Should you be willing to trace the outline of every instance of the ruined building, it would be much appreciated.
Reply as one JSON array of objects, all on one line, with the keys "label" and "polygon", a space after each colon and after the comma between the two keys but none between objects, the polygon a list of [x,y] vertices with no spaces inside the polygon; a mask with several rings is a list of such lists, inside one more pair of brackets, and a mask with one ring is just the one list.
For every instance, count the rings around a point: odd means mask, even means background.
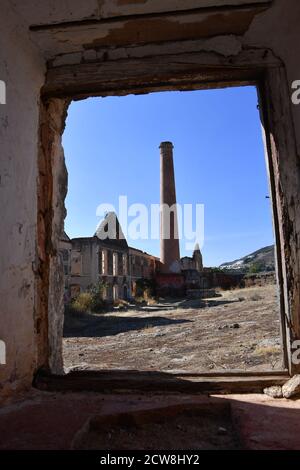
[{"label": "ruined building", "polygon": [[203,268],[202,257],[198,243],[192,257],[185,257],[180,259],[177,219],[175,179],[173,157],[173,144],[169,142],[161,142],[160,147],[161,152],[160,156],[161,172],[160,184],[161,192],[161,216],[160,233],[161,255],[160,259],[145,252],[129,247],[116,214],[112,212],[108,213],[97,229],[93,237],[85,237],[69,239],[65,233],[61,240],[60,252],[64,266],[65,284],[65,300],[68,301],[76,296],[81,292],[86,291],[95,286],[102,286],[101,293],[104,300],[111,301],[121,299],[129,299],[136,294],[136,284],[139,279],[150,279],[155,282],[158,294],[165,295],[186,295],[186,288],[190,289],[203,287],[200,281]]},{"label": "ruined building", "polygon": [[[81,292],[88,290],[92,287],[102,285],[102,296],[104,300],[110,301],[120,299],[129,299],[135,292],[137,280],[142,278],[153,279],[159,262],[158,258],[136,249],[128,246],[117,217],[115,213],[111,212],[106,215],[93,237],[75,238],[71,240],[71,276],[66,279],[65,289],[68,293],[67,299],[74,298]],[[113,227],[112,233],[108,233],[108,227]]]}]

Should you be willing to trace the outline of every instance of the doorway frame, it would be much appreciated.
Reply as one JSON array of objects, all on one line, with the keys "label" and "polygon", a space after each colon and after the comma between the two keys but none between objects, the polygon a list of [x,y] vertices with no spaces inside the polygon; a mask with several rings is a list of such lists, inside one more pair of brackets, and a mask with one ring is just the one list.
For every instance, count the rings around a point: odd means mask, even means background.
[{"label": "doorway frame", "polygon": [[[300,338],[300,284],[294,281],[299,278],[300,248],[295,228],[299,220],[289,201],[300,201],[300,186],[295,185],[295,173],[298,167],[295,136],[291,110],[291,103],[285,67],[268,49],[254,49],[240,52],[236,57],[221,58],[216,54],[185,51],[179,55],[154,55],[141,58],[67,65],[48,69],[46,81],[41,93],[38,207],[38,234],[40,261],[40,275],[37,300],[38,346],[38,366],[50,375],[60,372],[62,367],[61,341],[62,327],[61,317],[62,307],[59,298],[60,266],[58,258],[58,234],[62,230],[65,213],[64,202],[66,191],[66,172],[61,139],[65,124],[67,109],[71,101],[100,96],[121,96],[162,91],[197,90],[252,85],[257,87],[259,98],[270,184],[275,234],[277,275],[279,294],[282,347],[284,359],[284,372],[273,371],[273,376],[292,375],[300,371],[300,366],[292,363],[293,341]],[[272,376],[272,371],[256,373],[230,371],[222,376],[218,375],[218,381],[227,377],[250,378],[253,385],[253,377]],[[207,377],[215,378],[215,373],[207,373]]]}]

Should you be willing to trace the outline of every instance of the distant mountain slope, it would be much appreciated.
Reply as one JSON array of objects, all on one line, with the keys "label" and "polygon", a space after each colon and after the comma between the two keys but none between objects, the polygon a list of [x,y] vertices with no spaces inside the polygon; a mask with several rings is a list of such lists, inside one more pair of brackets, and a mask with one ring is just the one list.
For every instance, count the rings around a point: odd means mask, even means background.
[{"label": "distant mountain slope", "polygon": [[239,259],[221,264],[220,268],[227,271],[244,272],[254,272],[272,271],[275,269],[274,250],[274,244],[260,249],[254,252]]}]

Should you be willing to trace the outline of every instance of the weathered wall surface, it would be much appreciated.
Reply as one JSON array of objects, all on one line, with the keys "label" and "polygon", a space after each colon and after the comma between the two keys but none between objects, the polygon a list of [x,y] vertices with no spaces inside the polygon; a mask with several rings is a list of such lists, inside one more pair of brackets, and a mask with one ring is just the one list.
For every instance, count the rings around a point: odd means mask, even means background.
[{"label": "weathered wall surface", "polygon": [[[300,4],[298,0],[289,0],[288,2],[283,0],[275,0],[273,4],[272,8],[256,17],[242,40],[243,45],[250,47],[264,47],[270,49],[282,62],[285,66],[287,74],[290,96],[293,91],[291,85],[294,80],[300,80],[300,43],[299,38],[300,34],[299,30],[300,18]],[[295,125],[298,150],[300,156],[300,105],[293,105],[290,99],[290,104]]]},{"label": "weathered wall surface", "polygon": [[6,81],[7,95],[7,105],[0,104],[0,212],[1,216],[0,231],[0,339],[6,342],[6,365],[0,365],[0,398],[31,385],[32,373],[36,362],[34,313],[36,250],[36,201],[37,149],[39,105],[39,92],[44,80],[44,67],[35,47],[29,40],[27,32],[23,31],[19,19],[11,9],[8,1],[1,1],[0,30],[0,79]]},{"label": "weathered wall surface", "polygon": [[42,101],[40,106],[38,168],[37,205],[37,250],[39,262],[39,267],[36,288],[36,312],[35,316],[38,327],[36,334],[37,350],[37,366],[52,370],[52,372],[59,373],[63,372],[62,357],[62,339],[64,306],[63,301],[64,288],[63,265],[59,250],[64,227],[64,220],[66,213],[64,203],[67,190],[67,175],[61,139],[64,128],[68,103],[64,100],[53,99],[48,101]]},{"label": "weathered wall surface", "polygon": [[[52,65],[73,64],[92,61],[102,61],[147,57],[160,51],[161,55],[174,52],[183,53],[184,44],[176,43],[175,47],[168,41],[191,40],[190,44],[185,41],[186,49],[216,53],[228,57],[237,56],[242,48],[267,48],[285,64],[290,87],[294,80],[300,80],[299,53],[300,49],[299,36],[300,5],[298,0],[275,0],[271,2],[260,0],[193,0],[181,1],[167,0],[163,2],[156,0],[99,0],[97,10],[95,0],[91,0],[85,4],[84,18],[102,22],[83,25],[63,26],[64,22],[78,19],[79,1],[73,1],[73,15],[68,8],[65,0],[59,17],[57,8],[52,10],[56,15],[52,22],[62,24],[59,27],[32,31],[32,39],[43,48],[45,56],[52,59],[55,54],[59,56]],[[293,106],[292,110],[296,129],[300,129],[300,106]],[[226,13],[222,10],[209,12],[209,8],[227,5],[234,9],[230,13]],[[31,25],[51,23],[51,18],[41,17],[40,21],[36,18],[31,18]],[[300,150],[300,130],[296,141]],[[169,43],[156,45],[159,40],[164,40]],[[170,31],[170,21],[174,26]],[[153,20],[158,22],[154,27]],[[235,9],[242,6],[242,10]],[[251,4],[251,8],[245,9]]]}]

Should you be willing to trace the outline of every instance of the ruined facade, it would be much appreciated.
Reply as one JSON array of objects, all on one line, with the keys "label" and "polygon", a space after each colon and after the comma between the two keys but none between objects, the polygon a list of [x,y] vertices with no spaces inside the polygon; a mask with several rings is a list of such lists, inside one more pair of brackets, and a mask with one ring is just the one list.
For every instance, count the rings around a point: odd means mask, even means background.
[{"label": "ruined facade", "polygon": [[0,79],[6,83],[6,104],[0,104],[1,120],[0,146],[1,278],[0,290],[1,302],[0,339],[6,343],[7,359],[5,365],[0,364],[1,400],[31,387],[34,375],[40,368],[53,372],[61,372],[61,344],[63,312],[62,264],[59,255],[59,240],[63,227],[66,180],[61,139],[69,100],[95,96],[120,95],[168,90],[201,89],[236,85],[257,84],[260,94],[260,105],[269,169],[276,238],[277,272],[280,288],[281,324],[286,367],[290,374],[300,370],[291,360],[293,342],[300,339],[300,174],[299,170],[300,140],[300,111],[296,81],[300,79],[299,57],[300,53],[299,31],[300,11],[298,0],[250,0],[126,1],[39,1],[13,2],[1,0]]},{"label": "ruined facade", "polygon": [[123,246],[116,241],[111,243],[104,243],[95,236],[89,237],[72,239],[72,253],[71,272],[70,297],[74,298],[80,293],[88,290],[94,287],[102,286],[102,291],[103,299],[111,300],[116,300],[120,298],[127,298],[130,288],[130,282],[128,266],[128,246]]},{"label": "ruined facade", "polygon": [[[74,298],[80,293],[95,287],[101,287],[101,295],[103,299],[109,302],[120,299],[128,300],[134,295],[136,287],[137,280],[142,279],[153,279],[160,263],[157,258],[142,251],[128,246],[127,242],[125,238],[115,213],[110,212],[106,216],[93,237],[74,238],[70,240],[71,250],[68,252],[70,260],[70,275],[65,278],[65,287],[68,294],[67,298],[70,299]],[[60,252],[66,256],[65,247],[62,244]]]},{"label": "ruined facade", "polygon": [[199,245],[197,242],[192,257],[185,256],[180,259],[180,266],[182,271],[188,270],[189,269],[193,269],[199,271],[197,272],[202,272],[203,270],[203,260]]},{"label": "ruined facade", "polygon": [[[162,264],[159,258],[128,245],[123,233],[121,238],[113,233],[107,238],[103,238],[103,228],[109,219],[116,220],[117,232],[122,232],[116,214],[109,212],[93,237],[85,237],[69,239],[65,233],[60,245],[60,254],[64,267],[65,301],[68,302],[79,294],[98,286],[102,287],[101,292],[102,298],[109,302],[120,299],[128,300],[136,295],[136,285],[138,280],[152,280],[154,286],[162,272]],[[200,280],[203,269],[201,252],[198,247],[194,252],[193,257],[185,257],[180,260],[180,268],[184,275],[176,276],[175,282],[171,274],[171,279],[164,273],[165,282],[163,291],[158,288],[158,293],[167,293],[166,287],[171,283],[171,289],[181,287],[183,279],[190,275],[198,279],[197,288],[200,287]],[[180,290],[179,294],[184,295],[186,290]],[[180,281],[178,285],[177,277]]]},{"label": "ruined facade", "polygon": [[203,261],[201,251],[198,243],[196,243],[194,251],[192,257],[184,256],[186,257],[181,258],[180,263],[181,271],[184,277],[185,293],[187,297],[203,297],[206,293],[206,288],[213,287],[206,277],[204,273]]}]

